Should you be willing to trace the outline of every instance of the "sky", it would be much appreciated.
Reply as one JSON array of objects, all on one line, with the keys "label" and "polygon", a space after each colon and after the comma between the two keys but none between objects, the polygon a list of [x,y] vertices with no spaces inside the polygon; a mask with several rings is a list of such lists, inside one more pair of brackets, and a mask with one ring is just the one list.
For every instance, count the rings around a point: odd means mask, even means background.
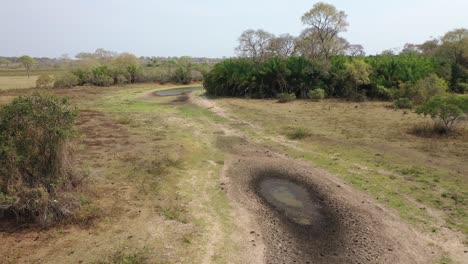
[{"label": "sky", "polygon": [[[26,54],[36,57],[58,57],[64,54],[74,55],[80,52],[92,52],[98,48],[102,48],[118,52],[128,52],[141,56],[185,56],[217,58],[235,56],[234,50],[239,36],[246,29],[263,29],[275,34],[289,33],[297,36],[305,28],[299,19],[318,1],[294,0],[239,0],[233,1],[211,0],[20,0],[0,0],[0,56],[18,56]],[[438,37],[455,28],[468,28],[468,0],[326,0],[348,15],[349,29],[341,35],[353,44],[362,44],[368,54],[375,54],[388,49],[400,48],[406,43],[421,43],[433,37]]]}]

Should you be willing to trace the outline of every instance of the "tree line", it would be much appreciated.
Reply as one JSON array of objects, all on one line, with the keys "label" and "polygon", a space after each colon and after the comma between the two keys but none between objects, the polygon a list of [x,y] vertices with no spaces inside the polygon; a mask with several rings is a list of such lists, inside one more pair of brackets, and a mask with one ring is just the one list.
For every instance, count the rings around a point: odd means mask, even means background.
[{"label": "tree line", "polygon": [[263,30],[246,30],[239,38],[239,45],[235,50],[240,57],[226,60],[216,65],[205,77],[205,87],[208,93],[213,95],[264,98],[273,98],[283,93],[288,93],[300,98],[308,98],[312,91],[319,89],[324,91],[328,97],[335,97],[362,100],[368,97],[388,100],[404,98],[417,103],[428,99],[429,95],[436,95],[443,91],[462,93],[468,90],[468,29],[457,29],[449,32],[439,39],[433,39],[421,44],[407,44],[398,55],[389,50],[375,56],[365,56],[362,45],[350,43],[339,35],[347,30],[347,14],[326,3],[318,3],[304,15],[301,20],[306,27],[298,38],[288,34],[276,36]]}]

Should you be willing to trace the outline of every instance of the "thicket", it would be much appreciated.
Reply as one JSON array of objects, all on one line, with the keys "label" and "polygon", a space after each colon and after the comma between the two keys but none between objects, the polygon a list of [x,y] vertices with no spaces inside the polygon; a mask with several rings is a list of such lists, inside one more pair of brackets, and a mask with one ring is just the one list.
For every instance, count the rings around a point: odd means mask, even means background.
[{"label": "thicket", "polygon": [[75,67],[66,73],[61,75],[57,76],[56,81],[54,86],[58,88],[66,88],[80,85],[108,86],[125,84],[142,83],[173,83],[188,84],[194,81],[203,81],[203,72],[207,71],[204,65],[188,65],[168,64],[150,67],[137,65],[125,66],[110,64],[104,64],[104,65]]},{"label": "thicket", "polygon": [[[329,60],[319,59],[311,59],[301,56],[281,57],[275,57],[262,61],[257,61],[247,58],[239,58],[226,60],[214,66],[213,70],[205,76],[205,88],[209,94],[217,96],[251,97],[256,98],[276,98],[278,94],[287,93],[293,93],[299,98],[308,98],[312,95],[314,90],[323,89],[325,94],[330,97],[345,98],[359,101],[368,98],[375,98],[385,100],[392,100],[402,98],[414,99],[419,103],[426,102],[429,96],[437,95],[439,90],[447,89],[446,81],[437,76],[442,76],[450,65],[438,59],[416,55],[382,55],[366,57],[336,56]],[[418,93],[425,87],[428,88],[422,93]],[[416,87],[416,91],[411,88]]]},{"label": "thicket", "polygon": [[73,134],[72,128],[77,112],[66,100],[50,95],[35,94],[31,96],[17,98],[10,104],[0,110],[0,217],[13,217],[20,222],[34,222],[45,226],[62,220],[74,214],[80,207],[79,199],[73,191],[79,182],[70,167],[69,139]]}]

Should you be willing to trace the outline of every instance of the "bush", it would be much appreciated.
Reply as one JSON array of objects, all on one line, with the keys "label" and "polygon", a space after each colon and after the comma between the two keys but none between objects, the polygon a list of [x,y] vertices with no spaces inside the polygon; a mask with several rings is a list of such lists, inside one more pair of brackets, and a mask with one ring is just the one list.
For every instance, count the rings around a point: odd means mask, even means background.
[{"label": "bush", "polygon": [[66,73],[59,75],[56,79],[54,85],[55,88],[71,88],[78,85],[80,80],[79,79],[77,76],[71,73]]},{"label": "bush", "polygon": [[110,86],[114,84],[114,79],[112,77],[105,75],[98,75],[93,78],[93,84],[97,86],[103,86],[105,87]]},{"label": "bush", "polygon": [[311,136],[311,134],[308,129],[301,127],[287,127],[285,130],[284,134],[290,139],[296,140],[299,139],[303,139],[307,137]]},{"label": "bush", "polygon": [[375,96],[380,99],[387,100],[389,100],[393,99],[394,94],[391,89],[389,89],[381,85],[377,85],[375,92]]},{"label": "bush", "polygon": [[411,109],[413,108],[413,104],[411,100],[407,98],[400,98],[394,101],[394,107],[397,109]]},{"label": "bush", "polygon": [[36,88],[49,88],[53,87],[54,81],[54,79],[48,75],[46,74],[41,74],[36,81]]},{"label": "bush", "polygon": [[174,81],[177,83],[186,84],[190,84],[192,81],[192,77],[190,72],[187,68],[181,67],[179,67],[175,72],[174,77]]},{"label": "bush", "polygon": [[468,112],[468,97],[458,96],[451,96],[446,96],[448,97],[437,96],[433,98],[421,106],[417,109],[417,113],[425,116],[428,115],[435,119],[440,120],[444,125],[446,130],[448,131],[452,130],[453,126],[461,117],[465,116]]},{"label": "bush", "polygon": [[413,102],[418,105],[429,101],[432,97],[445,94],[448,89],[448,85],[446,81],[434,74],[432,74],[427,77],[419,81],[415,84],[413,89],[414,93],[412,97]]},{"label": "bush", "polygon": [[121,75],[117,75],[117,77],[115,79],[115,83],[118,84],[124,84],[128,83],[128,82],[127,78],[123,75],[119,74]]},{"label": "bush", "polygon": [[10,104],[0,110],[0,216],[14,216],[19,222],[34,222],[46,226],[70,216],[79,209],[80,203],[72,191],[77,182],[70,168],[69,161],[70,153],[68,149],[68,142],[73,133],[72,127],[76,116],[76,111],[69,104],[67,100],[48,95],[35,94],[27,97],[18,97]]},{"label": "bush", "polygon": [[314,100],[320,100],[325,98],[325,90],[320,88],[313,90],[310,91],[308,95],[309,97],[310,98]]},{"label": "bush", "polygon": [[284,103],[288,102],[293,101],[296,99],[296,95],[293,93],[279,93],[277,96],[279,104],[280,103]]},{"label": "bush", "polygon": [[352,93],[349,97],[348,99],[355,102],[365,102],[367,99],[367,97],[364,92],[363,94],[362,92],[360,93]]}]

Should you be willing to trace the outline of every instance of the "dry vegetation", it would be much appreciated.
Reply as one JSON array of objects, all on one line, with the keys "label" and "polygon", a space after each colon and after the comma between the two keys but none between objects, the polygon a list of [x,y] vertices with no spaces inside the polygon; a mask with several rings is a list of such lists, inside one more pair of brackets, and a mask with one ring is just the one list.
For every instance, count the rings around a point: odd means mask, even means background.
[{"label": "dry vegetation", "polygon": [[[398,209],[402,217],[413,222],[424,223],[429,228],[454,228],[468,235],[468,230],[466,213],[467,207],[467,198],[468,144],[467,122],[463,121],[459,124],[457,133],[449,136],[436,136],[424,137],[413,134],[415,127],[432,126],[432,121],[409,111],[392,109],[389,103],[374,102],[356,103],[328,100],[321,102],[299,101],[287,104],[279,104],[272,100],[218,99],[217,103],[226,108],[238,118],[251,124],[243,130],[273,146],[280,142],[286,143],[288,154],[309,160],[315,164],[344,177],[347,181],[356,187],[370,193],[377,199],[392,207]],[[284,141],[283,136],[292,140],[288,143]]]},{"label": "dry vegetation", "polygon": [[31,88],[36,86],[36,81],[38,77],[39,76],[32,76],[29,78],[26,76],[0,76],[0,91],[2,90],[17,89],[24,89]]},{"label": "dry vegetation", "polygon": [[[224,162],[224,150],[216,145],[220,125],[248,135],[257,141],[291,157],[308,161],[341,177],[352,186],[369,194],[384,205],[396,209],[402,218],[433,237],[437,246],[466,240],[466,177],[468,153],[467,126],[466,121],[460,122],[458,133],[451,136],[425,137],[413,134],[412,128],[431,123],[430,119],[415,114],[409,110],[396,110],[388,103],[375,102],[355,103],[332,100],[317,102],[299,100],[284,105],[271,100],[214,99],[215,106],[206,106],[209,110],[194,105],[186,98],[154,98],[147,91],[167,88],[168,86],[129,85],[120,87],[82,87],[71,89],[42,90],[69,97],[81,110],[75,126],[79,132],[75,142],[77,146],[74,168],[89,179],[88,185],[79,190],[81,210],[70,222],[45,230],[32,227],[17,229],[0,225],[1,253],[7,263],[43,261],[48,262],[120,263],[215,262],[242,262],[248,245],[243,243],[241,229],[233,218],[227,198],[220,186],[220,172]],[[0,94],[0,104],[5,104],[18,95],[30,94],[39,89],[4,90]]]}]

